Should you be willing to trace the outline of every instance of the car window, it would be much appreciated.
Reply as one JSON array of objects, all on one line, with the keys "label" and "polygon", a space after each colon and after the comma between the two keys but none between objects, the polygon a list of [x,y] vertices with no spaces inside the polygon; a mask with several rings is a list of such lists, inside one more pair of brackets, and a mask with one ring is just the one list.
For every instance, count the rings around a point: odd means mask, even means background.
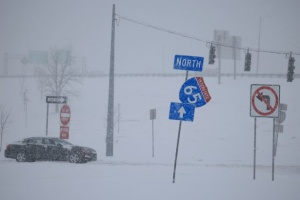
[{"label": "car window", "polygon": [[28,139],[25,139],[20,142],[24,144],[28,143]]},{"label": "car window", "polygon": [[40,144],[41,146],[42,142],[42,138],[36,138],[37,145],[38,144]]},{"label": "car window", "polygon": [[54,140],[53,139],[45,138],[44,137],[44,142],[43,143],[47,145],[55,145]]},{"label": "car window", "polygon": [[37,144],[37,139],[35,138],[31,138],[27,140],[26,143],[29,144]]}]

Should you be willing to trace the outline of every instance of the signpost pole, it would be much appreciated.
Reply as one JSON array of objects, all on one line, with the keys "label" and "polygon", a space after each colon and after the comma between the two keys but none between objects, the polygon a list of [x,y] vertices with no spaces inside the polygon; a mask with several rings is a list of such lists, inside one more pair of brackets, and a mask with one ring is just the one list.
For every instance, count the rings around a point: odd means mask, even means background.
[{"label": "signpost pole", "polygon": [[156,119],[156,109],[150,109],[150,120],[152,120],[152,157],[154,157],[154,119]]},{"label": "signpost pole", "polygon": [[254,156],[253,171],[253,179],[257,178],[256,177],[256,123],[257,119],[255,116],[254,121]]},{"label": "signpost pole", "polygon": [[48,119],[49,107],[49,103],[47,103],[47,110],[46,123],[46,137],[48,134]]},{"label": "signpost pole", "polygon": [[152,157],[154,157],[154,119],[152,119]]},{"label": "signpost pole", "polygon": [[[180,138],[181,128],[182,122],[180,119],[179,126],[178,135],[176,148],[175,159],[174,165],[173,176],[173,183],[175,183],[176,170],[177,162],[178,153],[179,145]],[[188,78],[188,71],[186,71],[186,73],[185,82]]]},{"label": "signpost pole", "polygon": [[178,149],[179,147],[180,134],[181,130],[182,121],[180,121],[179,124],[178,136],[177,141],[176,151],[175,158],[174,166],[173,175],[173,183],[175,183],[176,168],[177,164]]},{"label": "signpost pole", "polygon": [[275,118],[273,118],[273,140],[272,145],[273,143],[272,147],[273,145],[272,152],[272,181],[274,181],[275,165]]}]

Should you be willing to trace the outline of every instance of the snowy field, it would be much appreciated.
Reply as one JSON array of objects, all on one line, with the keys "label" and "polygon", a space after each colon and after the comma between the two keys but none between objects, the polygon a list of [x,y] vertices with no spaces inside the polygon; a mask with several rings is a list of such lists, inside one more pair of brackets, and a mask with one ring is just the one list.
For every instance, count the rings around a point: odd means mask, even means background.
[{"label": "snowy field", "polygon": [[[11,108],[12,121],[3,139],[3,146],[0,157],[0,200],[17,200],[21,199],[40,200],[66,199],[79,200],[85,199],[138,200],[164,200],[168,199],[179,200],[219,199],[226,200],[270,200],[300,200],[300,129],[299,125],[300,119],[299,90],[300,80],[296,79],[291,83],[287,83],[285,79],[276,79],[222,78],[222,84],[217,84],[217,78],[204,78],[212,99],[208,104],[195,110],[194,122],[183,122],[182,125],[176,176],[176,183],[172,183],[173,168],[179,121],[168,120],[170,102],[179,102],[178,96],[179,90],[184,81],[184,77],[128,77],[115,79],[115,108],[120,108],[120,123],[115,125],[114,138],[114,157],[105,157],[106,118],[108,94],[108,78],[82,79],[82,85],[76,86],[80,92],[80,97],[69,97],[69,105],[71,109],[70,136],[69,141],[75,144],[91,147],[97,150],[98,161],[85,164],[73,164],[66,162],[48,162],[18,163],[14,160],[4,158],[4,151],[6,144],[31,136],[45,136],[46,128],[46,108],[45,97],[40,96],[35,79],[0,79],[0,104]],[[253,180],[253,152],[254,118],[250,117],[250,84],[280,84],[280,101],[288,105],[287,116],[284,122],[284,133],[280,133],[275,164],[275,181],[272,181],[272,118],[257,118],[257,161],[256,180]],[[59,137],[59,114],[54,112],[54,106],[50,105],[49,136]],[[157,117],[154,121],[155,156],[152,158],[152,125],[149,112],[154,107],[157,111]],[[22,82],[28,90],[27,121],[22,95],[20,95]]]}]

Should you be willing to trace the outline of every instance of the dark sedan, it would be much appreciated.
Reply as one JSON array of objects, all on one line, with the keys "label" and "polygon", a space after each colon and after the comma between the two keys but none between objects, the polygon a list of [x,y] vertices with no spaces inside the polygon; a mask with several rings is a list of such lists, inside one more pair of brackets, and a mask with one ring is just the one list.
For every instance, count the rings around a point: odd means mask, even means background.
[{"label": "dark sedan", "polygon": [[45,137],[29,137],[31,138],[26,138],[20,141],[7,145],[5,152],[5,158],[11,158],[16,159],[17,162],[31,162],[40,160],[45,161],[68,161],[72,163],[83,163],[91,161],[97,161],[97,154],[95,150],[91,148],[74,145],[67,141],[59,138]]}]

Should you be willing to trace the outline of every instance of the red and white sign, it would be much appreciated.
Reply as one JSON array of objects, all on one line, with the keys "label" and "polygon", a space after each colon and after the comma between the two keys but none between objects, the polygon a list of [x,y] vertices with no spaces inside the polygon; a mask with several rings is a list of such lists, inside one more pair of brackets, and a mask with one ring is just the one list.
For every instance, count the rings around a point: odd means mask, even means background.
[{"label": "red and white sign", "polygon": [[280,86],[278,85],[264,85],[252,84],[251,87],[250,112],[250,116],[253,117],[261,117],[278,118],[279,116],[280,93]]},{"label": "red and white sign", "polygon": [[60,126],[60,138],[63,139],[69,139],[69,127],[67,126]]},{"label": "red and white sign", "polygon": [[66,104],[62,106],[60,113],[60,119],[61,123],[63,126],[67,126],[69,124],[70,120],[71,113],[70,110],[69,106]]},{"label": "red and white sign", "polygon": [[211,97],[208,91],[208,89],[205,83],[203,78],[201,77],[196,77],[196,79],[199,85],[200,89],[202,92],[206,102],[207,104],[211,99]]}]

